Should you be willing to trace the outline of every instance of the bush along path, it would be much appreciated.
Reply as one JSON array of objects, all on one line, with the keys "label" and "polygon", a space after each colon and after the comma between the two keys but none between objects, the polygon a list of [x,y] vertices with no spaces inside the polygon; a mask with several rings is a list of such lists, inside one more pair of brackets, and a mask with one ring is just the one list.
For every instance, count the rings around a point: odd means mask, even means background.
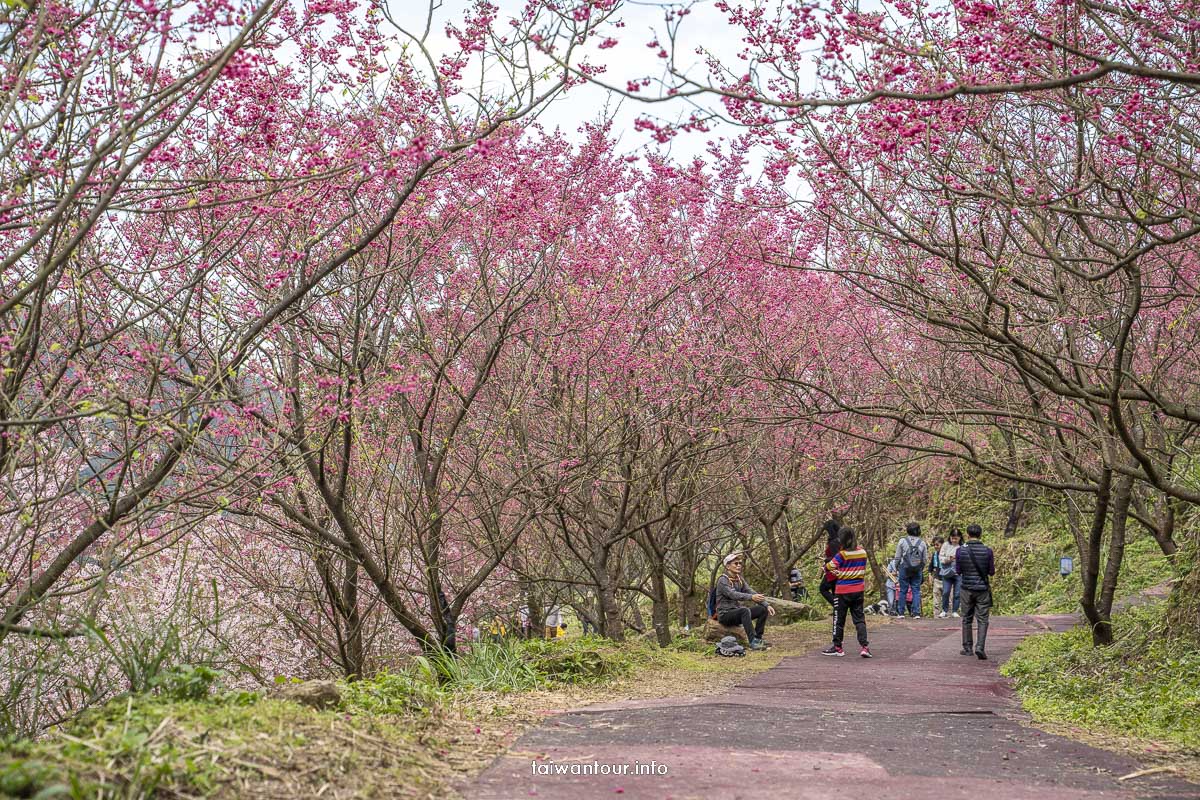
[{"label": "bush along path", "polygon": [[467,797],[494,800],[534,796],[545,799],[632,798],[826,798],[838,786],[858,797],[954,798],[1092,800],[1099,798],[1156,798],[1160,800],[1196,800],[1200,787],[1167,773],[1143,770],[1134,759],[1028,727],[1028,719],[997,669],[1029,634],[1068,630],[1076,622],[1072,616],[994,617],[988,639],[989,661],[961,656],[958,621],[933,619],[875,624],[870,634],[875,659],[859,659],[849,648],[845,658],[822,657],[817,652],[783,659],[779,666],[748,677],[724,694],[700,698],[617,703],[559,715],[525,734],[462,793]]}]

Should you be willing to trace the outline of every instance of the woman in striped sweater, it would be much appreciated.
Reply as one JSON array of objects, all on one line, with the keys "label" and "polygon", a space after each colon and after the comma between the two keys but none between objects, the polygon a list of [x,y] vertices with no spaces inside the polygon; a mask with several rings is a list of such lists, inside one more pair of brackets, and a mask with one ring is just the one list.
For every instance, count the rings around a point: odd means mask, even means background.
[{"label": "woman in striped sweater", "polygon": [[855,531],[847,527],[840,530],[841,549],[827,564],[827,570],[838,578],[835,589],[833,637],[831,646],[822,652],[823,655],[844,657],[842,645],[847,612],[852,617],[862,658],[871,658],[868,641],[864,610],[864,596],[867,556],[865,551],[857,547]]}]

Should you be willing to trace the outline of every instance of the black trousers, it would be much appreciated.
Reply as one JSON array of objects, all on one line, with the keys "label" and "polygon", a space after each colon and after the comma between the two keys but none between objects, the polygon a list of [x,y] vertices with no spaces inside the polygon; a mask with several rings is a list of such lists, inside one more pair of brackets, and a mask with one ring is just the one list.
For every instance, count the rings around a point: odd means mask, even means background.
[{"label": "black trousers", "polygon": [[743,607],[733,611],[723,613],[718,616],[718,621],[723,625],[729,627],[743,625],[748,641],[758,638],[762,638],[768,614],[767,607],[762,604],[756,604],[750,607]]},{"label": "black trousers", "polygon": [[836,578],[834,579],[822,579],[819,587],[819,591],[822,597],[832,606],[834,605]]},{"label": "black trousers", "polygon": [[[962,600],[961,606],[962,614],[962,640],[964,649],[971,650],[973,645],[975,652],[980,653],[985,652],[985,645],[991,608],[993,602],[990,590],[979,591],[968,589],[961,590]],[[973,628],[976,622],[978,630],[973,642]]]},{"label": "black trousers", "polygon": [[864,612],[864,592],[857,592],[850,594],[835,594],[834,601],[833,645],[840,647],[843,643],[844,631],[847,613],[851,616],[856,630],[857,639],[860,645],[864,647],[868,645],[867,629]]}]

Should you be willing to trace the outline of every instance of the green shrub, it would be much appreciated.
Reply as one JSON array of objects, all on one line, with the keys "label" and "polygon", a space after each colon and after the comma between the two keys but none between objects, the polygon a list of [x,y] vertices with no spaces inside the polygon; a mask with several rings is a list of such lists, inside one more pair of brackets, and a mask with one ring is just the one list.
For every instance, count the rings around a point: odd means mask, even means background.
[{"label": "green shrub", "polygon": [[1037,719],[1086,725],[1124,735],[1156,739],[1200,750],[1200,650],[1194,641],[1164,631],[1162,605],[1132,609],[1113,618],[1116,641],[1111,647],[1094,648],[1086,625],[1062,634],[1048,634],[1027,638],[1001,671],[1013,679],[1025,706]]},{"label": "green shrub", "polygon": [[443,689],[474,689],[508,693],[536,688],[542,683],[539,674],[527,659],[521,642],[509,639],[502,639],[497,641],[480,641],[471,643],[469,648],[457,654],[443,653],[430,656],[429,660],[436,672]]},{"label": "green shrub", "polygon": [[345,683],[342,687],[342,705],[344,709],[372,714],[390,714],[395,715],[416,712],[428,712],[444,700],[444,692],[439,688],[435,672],[426,659],[419,659],[410,669],[398,672],[383,671],[370,678]]},{"label": "green shrub", "polygon": [[150,682],[150,688],[168,698],[178,700],[201,700],[208,696],[212,687],[222,674],[218,671],[204,665],[182,665],[168,668],[157,674]]},{"label": "green shrub", "polygon": [[641,647],[636,643],[629,643],[619,646],[603,638],[591,636],[570,639],[532,640],[524,644],[525,653],[535,673],[547,683],[568,684],[580,684],[603,680],[627,674],[631,671],[640,651],[644,656],[645,646]]}]

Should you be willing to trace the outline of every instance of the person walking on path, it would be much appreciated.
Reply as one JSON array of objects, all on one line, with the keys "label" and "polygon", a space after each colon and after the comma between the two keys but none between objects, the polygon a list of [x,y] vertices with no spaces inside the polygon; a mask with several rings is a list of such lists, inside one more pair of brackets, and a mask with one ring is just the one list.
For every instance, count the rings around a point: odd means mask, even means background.
[{"label": "person walking on path", "polygon": [[940,575],[941,567],[941,560],[940,551],[945,539],[940,536],[935,536],[929,546],[930,557],[928,567],[933,599],[932,614],[936,615],[942,604],[943,588]]},{"label": "person walking on path", "polygon": [[865,551],[857,547],[855,532],[847,527],[840,531],[840,550],[825,567],[836,576],[832,645],[821,653],[825,655],[841,657],[844,653],[842,645],[847,614],[852,617],[862,658],[871,658],[864,609],[865,576],[867,565],[867,555]]},{"label": "person walking on path", "polygon": [[955,528],[950,531],[948,541],[941,546],[940,555],[940,572],[939,576],[942,582],[942,597],[939,618],[947,618],[952,609],[954,618],[959,618],[960,601],[959,578],[955,566],[957,551],[961,544],[961,533]]},{"label": "person walking on path", "polygon": [[819,589],[820,595],[833,607],[835,598],[835,589],[837,577],[824,568],[840,549],[840,542],[839,535],[840,527],[836,521],[831,519],[824,523],[823,528],[826,534],[826,541],[822,562],[823,574]]},{"label": "person walking on path", "polygon": [[[921,529],[919,523],[911,522],[906,526],[906,535],[897,543],[896,560],[899,569],[898,616],[904,616],[906,605],[911,616],[915,619],[921,617],[921,606],[920,589],[923,578],[922,573],[928,557],[928,547],[921,537]],[[911,602],[907,599],[911,590]]]},{"label": "person walking on path", "polygon": [[[734,552],[724,558],[725,573],[718,578],[715,588],[717,621],[726,627],[743,626],[751,650],[762,650],[766,648],[763,639],[767,617],[775,613],[774,609],[764,604],[765,596],[754,591],[742,577],[743,558],[741,553]],[[754,606],[748,607],[740,605],[745,601],[753,602]]]},{"label": "person walking on path", "polygon": [[[985,645],[990,612],[993,603],[990,580],[995,573],[994,555],[992,550],[981,542],[982,528],[975,523],[967,527],[968,542],[957,549],[955,560],[955,568],[960,578],[962,597],[962,655],[972,655],[972,649],[979,660],[987,660]],[[973,636],[973,627],[977,620],[977,633]]]}]

